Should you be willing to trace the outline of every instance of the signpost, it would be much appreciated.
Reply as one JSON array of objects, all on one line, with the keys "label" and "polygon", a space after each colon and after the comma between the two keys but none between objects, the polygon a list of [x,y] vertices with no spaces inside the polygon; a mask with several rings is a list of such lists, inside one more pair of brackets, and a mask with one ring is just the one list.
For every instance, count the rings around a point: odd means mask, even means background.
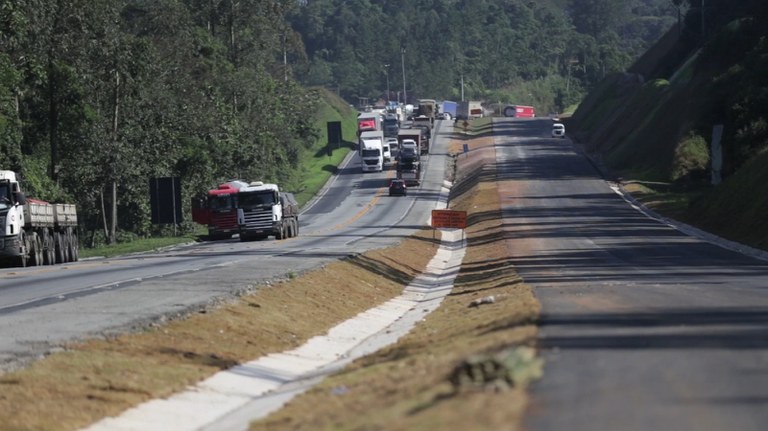
[{"label": "signpost", "polygon": [[[433,229],[446,228],[466,229],[467,225],[467,215],[466,211],[446,210],[432,210],[432,217],[431,222]],[[462,240],[463,238],[463,231],[462,233]],[[433,238],[434,236],[434,230],[433,232]]]},{"label": "signpost", "polygon": [[446,210],[432,210],[432,228],[451,228],[466,229],[467,223],[467,216],[466,211]]}]

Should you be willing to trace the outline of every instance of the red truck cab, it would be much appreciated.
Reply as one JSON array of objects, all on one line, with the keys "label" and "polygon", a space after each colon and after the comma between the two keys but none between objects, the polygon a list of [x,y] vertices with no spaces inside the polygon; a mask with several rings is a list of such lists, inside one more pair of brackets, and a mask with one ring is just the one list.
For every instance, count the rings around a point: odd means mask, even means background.
[{"label": "red truck cab", "polygon": [[198,223],[208,226],[208,234],[209,238],[214,240],[231,238],[233,234],[238,232],[237,215],[237,194],[240,189],[248,185],[245,181],[233,180],[219,185],[216,189],[209,190],[205,201],[200,205],[193,205],[193,220]]}]

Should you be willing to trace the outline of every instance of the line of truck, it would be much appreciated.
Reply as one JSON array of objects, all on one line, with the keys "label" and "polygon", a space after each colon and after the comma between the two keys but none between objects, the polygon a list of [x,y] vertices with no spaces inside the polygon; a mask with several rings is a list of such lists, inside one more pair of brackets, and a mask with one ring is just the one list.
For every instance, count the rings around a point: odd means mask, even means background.
[{"label": "line of truck", "polygon": [[421,181],[422,165],[421,156],[429,154],[432,130],[439,111],[437,103],[431,99],[421,99],[408,125],[398,121],[396,133],[394,138],[387,138],[393,134],[391,129],[386,135],[383,129],[386,124],[386,114],[372,113],[361,113],[358,117],[358,144],[361,160],[361,171],[366,172],[383,170],[388,159],[392,160],[396,168],[396,178],[404,180],[408,186],[419,185]]}]

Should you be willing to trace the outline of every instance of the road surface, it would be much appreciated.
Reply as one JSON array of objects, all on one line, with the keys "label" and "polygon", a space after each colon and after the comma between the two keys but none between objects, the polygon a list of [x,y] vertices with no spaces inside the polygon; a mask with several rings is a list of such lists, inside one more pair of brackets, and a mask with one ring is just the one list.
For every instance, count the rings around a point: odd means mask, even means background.
[{"label": "road surface", "polygon": [[551,119],[521,120],[499,119],[494,125],[502,189],[504,225],[513,251],[512,261],[542,303],[539,346],[546,361],[544,378],[531,386],[532,401],[524,426],[529,431],[580,430],[764,430],[768,425],[768,264],[686,235],[637,211],[620,197],[568,140],[550,138]]},{"label": "road surface", "polygon": [[407,197],[388,197],[388,178],[395,176],[392,169],[379,173],[362,173],[356,154],[328,184],[321,197],[300,215],[300,236],[291,239],[244,242],[235,239],[189,245],[166,251],[106,259],[95,259],[61,265],[23,268],[0,268],[0,373],[16,368],[46,353],[58,350],[62,343],[94,336],[110,335],[137,328],[203,307],[223,298],[229,298],[269,280],[281,278],[317,267],[331,260],[394,244],[426,225],[430,212],[438,198],[445,174],[447,139],[441,135],[438,121],[435,145],[427,159],[422,187],[410,189]]}]

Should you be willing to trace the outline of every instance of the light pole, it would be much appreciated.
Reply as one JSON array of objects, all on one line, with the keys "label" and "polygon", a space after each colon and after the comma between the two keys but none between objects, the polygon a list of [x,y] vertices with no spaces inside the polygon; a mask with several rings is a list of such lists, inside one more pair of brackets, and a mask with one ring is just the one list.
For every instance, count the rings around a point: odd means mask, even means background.
[{"label": "light pole", "polygon": [[386,86],[387,90],[386,97],[387,104],[389,103],[390,97],[390,89],[389,82],[388,69],[390,65],[391,64],[384,64],[384,70],[386,78]]},{"label": "light pole", "polygon": [[402,66],[403,84],[403,103],[407,105],[407,98],[405,72],[404,58],[405,50],[406,52],[405,46],[401,46],[401,62]]}]

